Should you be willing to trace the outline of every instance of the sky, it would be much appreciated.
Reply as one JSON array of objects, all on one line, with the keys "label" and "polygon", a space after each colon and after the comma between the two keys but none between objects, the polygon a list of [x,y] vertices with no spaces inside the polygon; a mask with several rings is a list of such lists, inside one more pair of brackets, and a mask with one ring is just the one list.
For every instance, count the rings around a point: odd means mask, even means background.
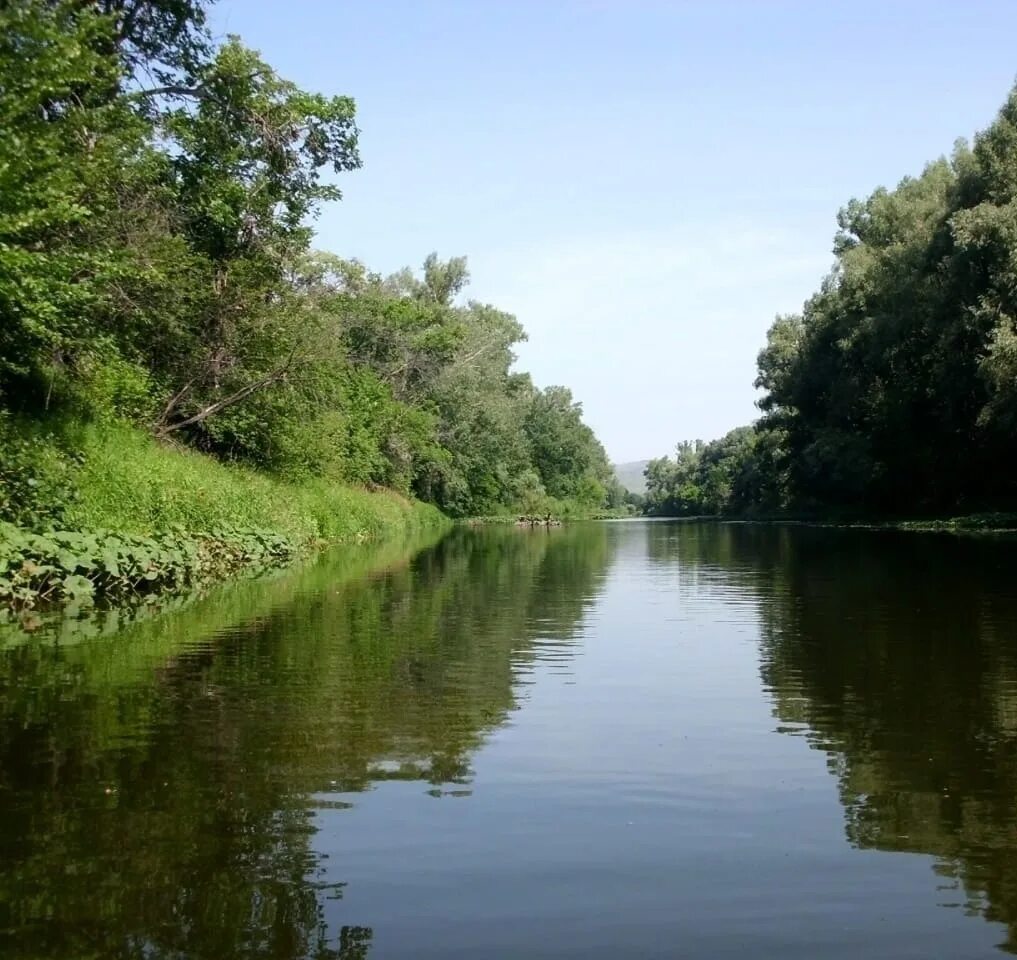
[{"label": "sky", "polygon": [[1017,2],[1008,0],[505,0],[219,0],[212,19],[216,32],[238,34],[286,77],[309,89],[356,99],[364,169],[340,176],[344,199],[321,212],[316,245],[385,273],[421,264],[428,253],[467,255],[472,279],[467,295],[515,314],[529,333],[516,364],[540,385],[566,384],[616,463],[664,455],[681,439],[711,439],[756,418],[755,359],[775,314],[798,310],[831,265],[836,211],[850,199],[898,182],[990,123],[1017,77]]}]

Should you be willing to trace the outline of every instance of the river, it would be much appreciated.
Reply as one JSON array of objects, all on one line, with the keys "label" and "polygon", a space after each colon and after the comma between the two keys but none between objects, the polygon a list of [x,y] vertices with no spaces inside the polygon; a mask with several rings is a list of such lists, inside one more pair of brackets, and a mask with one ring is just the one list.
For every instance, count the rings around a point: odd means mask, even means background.
[{"label": "river", "polygon": [[0,956],[12,958],[235,958],[377,960],[385,958],[973,958],[1017,951],[1017,548],[1015,540],[784,526],[631,521],[536,529],[461,530],[419,552],[340,550],[299,569],[218,590],[135,622],[80,620],[27,639],[8,634],[0,651]]}]

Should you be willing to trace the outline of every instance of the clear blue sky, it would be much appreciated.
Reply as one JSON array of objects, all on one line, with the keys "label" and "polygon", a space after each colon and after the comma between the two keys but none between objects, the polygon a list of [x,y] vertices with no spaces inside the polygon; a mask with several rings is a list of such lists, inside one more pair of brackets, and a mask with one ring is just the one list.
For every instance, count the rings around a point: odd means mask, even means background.
[{"label": "clear blue sky", "polygon": [[357,100],[364,168],[340,180],[346,196],[321,216],[317,245],[385,272],[420,263],[428,252],[469,256],[472,297],[516,313],[530,335],[518,362],[540,384],[569,385],[613,458],[620,461],[663,455],[680,439],[711,438],[755,417],[755,358],[774,314],[797,309],[830,265],[836,210],[850,198],[899,181],[990,122],[1017,75],[1017,1],[671,0],[404,0],[222,0],[215,12],[215,29],[239,34],[285,75],[308,88],[351,95]]}]

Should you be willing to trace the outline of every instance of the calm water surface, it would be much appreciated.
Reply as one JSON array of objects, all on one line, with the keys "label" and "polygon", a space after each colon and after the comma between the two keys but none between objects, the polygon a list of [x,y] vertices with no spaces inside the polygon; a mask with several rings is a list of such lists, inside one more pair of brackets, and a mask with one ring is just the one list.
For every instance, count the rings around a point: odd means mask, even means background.
[{"label": "calm water surface", "polygon": [[342,552],[304,570],[235,587],[116,633],[87,624],[0,648],[0,956],[14,958],[607,958],[975,958],[1017,949],[1017,542],[918,535],[754,526],[623,522],[548,530],[460,532],[415,556]]}]

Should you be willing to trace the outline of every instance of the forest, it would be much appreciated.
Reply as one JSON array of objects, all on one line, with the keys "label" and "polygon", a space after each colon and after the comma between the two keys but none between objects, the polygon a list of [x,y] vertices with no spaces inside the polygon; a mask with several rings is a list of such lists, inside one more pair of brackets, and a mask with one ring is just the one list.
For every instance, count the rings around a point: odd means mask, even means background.
[{"label": "forest", "polygon": [[[540,388],[512,366],[525,330],[511,314],[465,296],[469,275],[465,258],[428,255],[420,268],[388,276],[315,248],[313,223],[323,204],[340,202],[343,177],[361,165],[355,100],[300,89],[235,37],[217,41],[208,26],[209,0],[11,0],[0,7],[0,475],[0,519],[27,527],[74,522],[103,513],[65,509],[87,484],[90,457],[130,472],[132,455],[165,460],[164,450],[193,451],[235,468],[230,477],[262,475],[284,484],[317,484],[387,490],[430,503],[451,517],[505,513],[592,512],[623,501],[602,447],[567,387]],[[163,522],[153,508],[139,527]]]},{"label": "forest", "polygon": [[864,200],[853,199],[838,213],[832,269],[798,314],[777,316],[758,358],[759,420],[711,442],[681,442],[673,456],[651,461],[647,468],[647,512],[663,515],[874,517],[942,516],[1017,509],[1014,436],[1017,425],[1017,89],[1013,90],[993,123],[969,142],[957,140],[950,157],[931,162],[918,177],[905,177],[894,190],[879,188]]}]

